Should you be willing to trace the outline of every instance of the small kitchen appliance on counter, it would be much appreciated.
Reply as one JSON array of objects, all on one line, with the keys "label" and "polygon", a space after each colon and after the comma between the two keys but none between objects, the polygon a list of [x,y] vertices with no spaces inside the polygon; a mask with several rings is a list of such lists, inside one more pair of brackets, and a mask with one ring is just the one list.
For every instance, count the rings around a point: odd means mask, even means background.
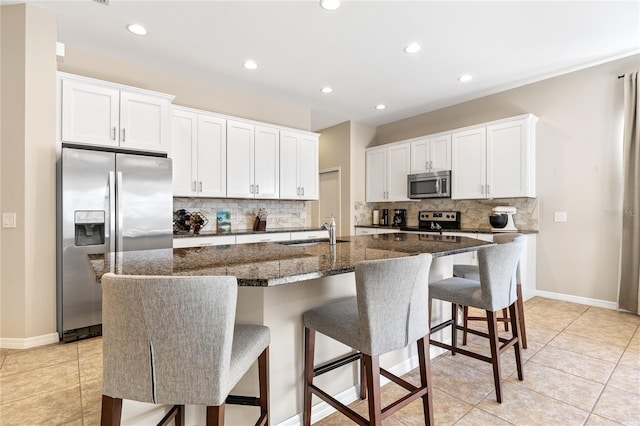
[{"label": "small kitchen appliance on counter", "polygon": [[461,213],[456,211],[420,211],[418,216],[419,222],[418,227],[401,227],[402,230],[410,231],[439,232],[445,230],[456,230],[460,229],[460,225]]},{"label": "small kitchen appliance on counter", "polygon": [[492,209],[493,214],[490,217],[490,223],[492,227],[492,231],[497,232],[517,232],[517,229],[514,224],[513,215],[517,213],[517,208],[510,206],[497,206]]},{"label": "small kitchen appliance on counter", "polygon": [[394,209],[393,224],[393,226],[399,226],[401,227],[406,225],[406,221],[407,213],[406,209]]}]

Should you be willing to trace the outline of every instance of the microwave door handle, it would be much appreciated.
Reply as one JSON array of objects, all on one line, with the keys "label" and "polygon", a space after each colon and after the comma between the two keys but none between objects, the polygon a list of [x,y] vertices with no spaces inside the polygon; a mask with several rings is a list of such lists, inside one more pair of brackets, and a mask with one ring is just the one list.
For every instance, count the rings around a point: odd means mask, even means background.
[{"label": "microwave door handle", "polygon": [[440,179],[436,179],[436,193],[440,194]]}]

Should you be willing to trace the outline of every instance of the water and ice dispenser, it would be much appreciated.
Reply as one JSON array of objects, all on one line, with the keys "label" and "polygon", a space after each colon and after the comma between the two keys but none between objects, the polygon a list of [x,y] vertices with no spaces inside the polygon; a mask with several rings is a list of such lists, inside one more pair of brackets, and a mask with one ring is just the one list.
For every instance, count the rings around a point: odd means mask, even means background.
[{"label": "water and ice dispenser", "polygon": [[105,241],[105,211],[101,210],[77,210],[74,215],[75,233],[75,245],[80,246],[103,245]]}]

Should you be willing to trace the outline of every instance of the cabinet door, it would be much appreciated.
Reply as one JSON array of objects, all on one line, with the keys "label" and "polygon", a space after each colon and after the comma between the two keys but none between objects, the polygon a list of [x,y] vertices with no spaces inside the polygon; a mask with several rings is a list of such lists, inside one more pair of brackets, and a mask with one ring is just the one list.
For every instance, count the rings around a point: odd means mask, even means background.
[{"label": "cabinet door", "polygon": [[168,137],[169,125],[168,126],[170,102],[163,98],[143,94],[121,91],[120,96],[120,148],[139,149],[148,151],[167,152],[169,143]]},{"label": "cabinet door", "polygon": [[526,120],[521,120],[514,122],[487,126],[487,196],[497,198],[529,196],[528,185],[528,171],[526,129]]},{"label": "cabinet door", "polygon": [[447,170],[451,170],[451,134],[434,137],[429,139],[429,147],[430,151],[429,160],[429,171]]},{"label": "cabinet door", "polygon": [[280,136],[280,198],[285,199],[299,199],[301,191],[298,181],[298,159],[299,135],[292,132],[281,131]]},{"label": "cabinet door", "polygon": [[246,123],[228,120],[227,123],[227,196],[230,198],[254,198],[254,126],[250,124]]},{"label": "cabinet door", "polygon": [[422,139],[415,140],[411,142],[411,173],[416,173],[425,172],[429,170],[430,153],[430,144],[428,138],[420,138]]},{"label": "cabinet door", "polygon": [[387,201],[408,201],[407,194],[407,176],[410,172],[410,143],[406,143],[388,147],[387,162]]},{"label": "cabinet door", "polygon": [[386,201],[386,178],[387,148],[377,148],[375,149],[370,149],[366,151],[366,202],[382,202]]},{"label": "cabinet door", "polygon": [[279,198],[279,192],[279,129],[261,126],[256,126],[255,129],[254,167],[255,183],[255,189],[254,194],[256,198],[266,199]]},{"label": "cabinet door", "polygon": [[185,196],[190,197],[196,195],[197,188],[196,184],[197,178],[197,128],[198,114],[173,108],[172,112],[171,133],[171,147],[172,169],[173,191],[174,196]]},{"label": "cabinet door", "polygon": [[452,136],[452,199],[472,199],[485,198],[486,174],[486,127],[455,133]]},{"label": "cabinet door", "polygon": [[207,197],[226,197],[227,192],[226,183],[227,176],[226,165],[226,120],[215,116],[203,115],[198,115],[197,173],[198,174],[197,185],[198,196]]},{"label": "cabinet door", "polygon": [[318,138],[310,135],[302,135],[299,141],[298,157],[299,185],[301,188],[301,198],[307,200],[317,200],[319,197],[319,174],[318,165],[319,161],[318,152]]},{"label": "cabinet door", "polygon": [[117,147],[119,142],[118,132],[119,126],[119,90],[75,81],[62,80],[62,141],[66,142]]}]

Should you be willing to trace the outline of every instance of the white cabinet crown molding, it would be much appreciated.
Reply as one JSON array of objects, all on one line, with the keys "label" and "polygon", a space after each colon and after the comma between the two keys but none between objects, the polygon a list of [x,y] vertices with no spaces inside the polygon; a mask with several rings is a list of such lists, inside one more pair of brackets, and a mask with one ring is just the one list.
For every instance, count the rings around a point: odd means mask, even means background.
[{"label": "white cabinet crown molding", "polygon": [[165,98],[171,101],[176,97],[173,95],[132,86],[107,81],[79,75],[58,71],[56,76],[60,80],[73,80],[83,82],[97,86],[112,88],[119,90]]}]

